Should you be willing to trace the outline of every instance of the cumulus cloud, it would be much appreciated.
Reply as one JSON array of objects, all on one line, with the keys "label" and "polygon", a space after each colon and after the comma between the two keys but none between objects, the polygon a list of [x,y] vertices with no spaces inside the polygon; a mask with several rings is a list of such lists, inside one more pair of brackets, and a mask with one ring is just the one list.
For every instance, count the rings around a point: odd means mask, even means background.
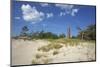
[{"label": "cumulus cloud", "polygon": [[80,9],[73,9],[71,15],[74,16],[75,16],[75,15],[78,11]]},{"label": "cumulus cloud", "polygon": [[27,5],[23,4],[21,7],[22,12],[23,16],[23,19],[26,21],[34,23],[41,21],[44,19],[44,13],[37,10],[36,7],[31,7],[28,3]]},{"label": "cumulus cloud", "polygon": [[74,5],[70,5],[60,4],[55,4],[55,6],[61,8],[61,10],[65,11],[64,12],[60,12],[60,16],[66,16],[64,15],[68,14],[72,16],[76,16],[75,15],[78,11],[78,9],[74,8]]},{"label": "cumulus cloud", "polygon": [[46,16],[47,14],[47,18],[53,17],[54,16],[53,13],[47,13]]},{"label": "cumulus cloud", "polygon": [[46,3],[41,3],[40,4],[42,7],[46,7],[50,4]]},{"label": "cumulus cloud", "polygon": [[64,12],[60,12],[60,16],[65,16],[67,14]]}]

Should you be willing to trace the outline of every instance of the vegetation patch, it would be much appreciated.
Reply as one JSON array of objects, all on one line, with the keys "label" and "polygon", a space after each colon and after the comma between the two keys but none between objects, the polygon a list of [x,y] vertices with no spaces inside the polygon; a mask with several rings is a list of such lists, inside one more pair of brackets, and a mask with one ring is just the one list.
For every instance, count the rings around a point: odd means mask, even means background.
[{"label": "vegetation patch", "polygon": [[53,55],[57,55],[59,53],[56,49],[53,53]]},{"label": "vegetation patch", "polygon": [[46,57],[42,55],[43,56],[38,56],[38,58],[33,58],[32,60],[32,64],[46,64],[50,62],[51,60],[51,59]]},{"label": "vegetation patch", "polygon": [[47,52],[51,49],[50,48],[46,46],[41,46],[43,47],[38,48],[38,51],[42,51]]},{"label": "vegetation patch", "polygon": [[37,53],[35,57],[37,58],[37,59],[42,57],[42,55],[38,54]]},{"label": "vegetation patch", "polygon": [[51,60],[52,59],[46,58],[43,60],[44,64],[48,64]]},{"label": "vegetation patch", "polygon": [[42,51],[47,52],[53,49],[59,49],[63,46],[62,45],[54,43],[50,44],[46,45],[48,46],[43,46],[39,48],[38,47],[38,51]]},{"label": "vegetation patch", "polygon": [[37,59],[34,58],[32,61],[32,64],[38,64]]}]

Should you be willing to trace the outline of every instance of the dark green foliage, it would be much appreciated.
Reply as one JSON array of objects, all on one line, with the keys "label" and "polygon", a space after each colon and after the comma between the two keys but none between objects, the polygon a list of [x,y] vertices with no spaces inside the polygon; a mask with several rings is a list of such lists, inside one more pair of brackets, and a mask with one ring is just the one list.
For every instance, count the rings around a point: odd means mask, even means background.
[{"label": "dark green foliage", "polygon": [[95,40],[96,38],[96,25],[91,25],[89,26],[85,29],[80,31],[79,35],[78,33],[78,38],[82,38],[83,35],[83,39],[88,40]]},{"label": "dark green foliage", "polygon": [[66,36],[64,34],[60,34],[58,37],[58,35],[51,32],[44,32],[43,30],[39,32],[38,31],[36,32],[32,32],[28,33],[29,30],[27,26],[23,26],[25,27],[22,27],[22,32],[21,30],[20,36],[26,36],[31,39],[53,39],[64,38]]},{"label": "dark green foliage", "polygon": [[38,32],[39,31],[35,32],[28,33],[28,29],[29,30],[27,26],[24,26],[22,29],[21,34],[20,32],[20,36],[26,36],[30,38],[31,39],[58,39],[60,36],[60,38],[64,38],[66,36],[63,34],[62,33],[59,37],[58,35],[51,32],[46,32],[42,31]]},{"label": "dark green foliage", "polygon": [[53,39],[57,39],[59,37],[57,35],[50,32],[46,32],[42,31],[40,32],[38,37],[41,39],[49,39],[47,38]]},{"label": "dark green foliage", "polygon": [[59,38],[65,38],[65,34],[61,34],[60,33]]},{"label": "dark green foliage", "polygon": [[[65,34],[60,34],[58,37],[58,35],[51,32],[39,31],[41,32],[36,31],[38,32],[34,32],[28,33],[29,30],[27,26],[24,26],[22,29],[20,36],[29,38],[30,39],[54,39],[65,38],[66,37]],[[79,27],[77,28],[79,31],[78,35],[75,37],[73,36],[70,38],[75,39],[80,38],[82,40],[95,40],[96,38],[96,25],[94,24],[95,25],[90,25],[86,27],[88,28],[82,29]],[[17,39],[17,38],[16,37],[16,39]]]},{"label": "dark green foliage", "polygon": [[73,39],[77,39],[77,37],[75,36],[70,37]]},{"label": "dark green foliage", "polygon": [[32,33],[31,38],[34,39],[58,39],[59,38],[58,35],[55,34],[51,32],[47,32],[41,31],[40,32],[36,32]]}]

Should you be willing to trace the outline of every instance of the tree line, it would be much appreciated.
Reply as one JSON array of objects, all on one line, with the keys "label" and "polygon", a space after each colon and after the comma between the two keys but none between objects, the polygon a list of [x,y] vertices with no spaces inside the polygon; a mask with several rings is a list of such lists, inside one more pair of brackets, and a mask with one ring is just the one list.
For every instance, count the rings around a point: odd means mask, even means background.
[{"label": "tree line", "polygon": [[78,38],[88,40],[96,40],[96,24],[93,24],[86,27],[88,28],[85,29],[78,29],[80,30],[78,35],[77,36]]},{"label": "tree line", "polygon": [[[51,32],[46,32],[42,30],[43,31],[38,32],[34,32],[28,33],[29,30],[27,26],[23,26],[25,27],[22,27],[22,30],[19,36],[20,37],[25,37],[26,36],[31,39],[52,39],[65,38],[66,36],[66,35],[62,33],[63,34],[58,35]],[[96,24],[93,24],[88,26],[84,29],[82,29],[79,27],[77,28],[79,32],[77,36],[73,36],[70,38],[73,38],[85,40],[96,40]]]},{"label": "tree line", "polygon": [[65,38],[65,34],[61,33],[63,34],[58,35],[51,32],[46,32],[42,30],[43,31],[37,32],[39,31],[35,32],[28,33],[29,30],[27,26],[24,26],[22,29],[21,34],[20,32],[20,36],[23,36],[21,37],[26,36],[32,39],[52,39]]}]

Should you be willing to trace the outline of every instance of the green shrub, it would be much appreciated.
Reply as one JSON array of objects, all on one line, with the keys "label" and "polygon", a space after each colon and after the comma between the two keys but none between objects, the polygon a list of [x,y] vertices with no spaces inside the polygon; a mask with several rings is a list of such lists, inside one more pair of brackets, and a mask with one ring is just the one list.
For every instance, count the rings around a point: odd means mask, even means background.
[{"label": "green shrub", "polygon": [[62,45],[54,43],[50,44],[46,45],[48,46],[43,46],[39,48],[38,47],[38,51],[43,50],[41,51],[47,52],[53,49],[59,49],[63,46]]},{"label": "green shrub", "polygon": [[35,57],[38,59],[42,57],[42,55],[38,54],[37,53]]},{"label": "green shrub", "polygon": [[38,51],[42,51],[47,52],[51,49],[46,46],[41,46],[43,47],[38,48]]},{"label": "green shrub", "polygon": [[53,55],[55,55],[59,53],[57,50],[53,52]]},{"label": "green shrub", "polygon": [[33,59],[32,62],[32,64],[38,64],[37,60],[35,59]]},{"label": "green shrub", "polygon": [[53,48],[58,49],[59,49],[63,46],[59,44],[55,44],[51,46],[53,46]]}]

